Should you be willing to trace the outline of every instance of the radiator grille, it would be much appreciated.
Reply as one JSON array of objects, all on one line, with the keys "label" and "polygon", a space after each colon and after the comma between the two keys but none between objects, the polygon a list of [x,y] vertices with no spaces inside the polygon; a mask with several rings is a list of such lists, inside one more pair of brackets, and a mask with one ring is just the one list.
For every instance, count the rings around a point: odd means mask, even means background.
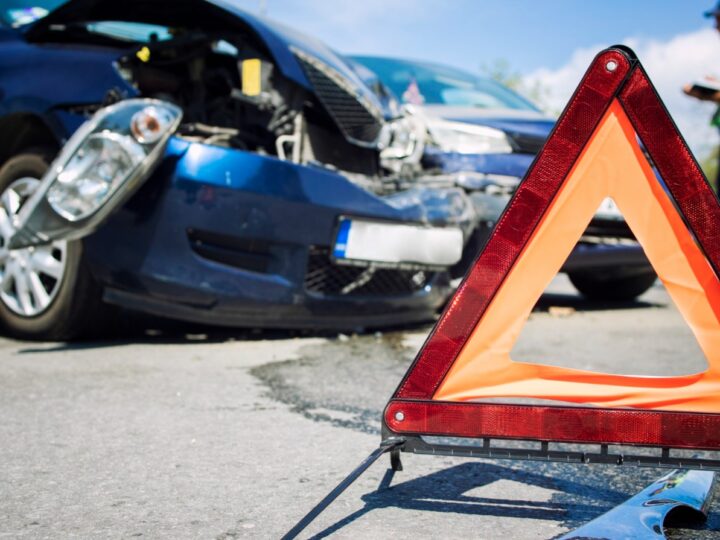
[{"label": "radiator grille", "polygon": [[305,278],[305,289],[310,292],[331,296],[408,296],[420,291],[432,281],[435,273],[422,270],[408,270],[337,265],[330,259],[328,248],[312,247],[310,251],[307,270]]},{"label": "radiator grille", "polygon": [[355,96],[351,89],[352,85],[344,80],[343,76],[317,60],[297,51],[296,55],[302,66],[306,75],[316,92],[321,102],[346,136],[353,141],[365,144],[374,144],[378,139],[382,126],[381,114],[377,111],[372,111],[369,105],[363,104],[359,98]]}]

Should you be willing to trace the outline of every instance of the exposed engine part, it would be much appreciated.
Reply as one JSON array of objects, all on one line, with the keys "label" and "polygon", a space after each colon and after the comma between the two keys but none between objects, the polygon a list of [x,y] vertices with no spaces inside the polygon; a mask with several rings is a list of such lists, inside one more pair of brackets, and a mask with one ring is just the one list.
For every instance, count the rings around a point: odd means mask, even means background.
[{"label": "exposed engine part", "polygon": [[[211,144],[223,146],[230,146],[232,139],[238,137],[240,133],[239,129],[229,128],[224,128],[215,126],[211,126],[200,123],[192,123],[184,125],[184,138],[193,142],[201,142],[207,144]],[[197,132],[197,136],[192,134]]]},{"label": "exposed engine part", "polygon": [[294,123],[294,129],[292,134],[284,135],[279,136],[276,140],[276,148],[278,157],[284,160],[288,159],[286,150],[289,144],[290,148],[290,159],[295,163],[300,163],[302,154],[302,144],[305,136],[303,116],[299,114],[295,116]]},{"label": "exposed engine part", "polygon": [[415,114],[412,108],[406,107],[404,116],[394,121],[386,123],[383,128],[384,146],[380,153],[380,163],[383,168],[405,178],[415,177],[422,169],[421,162],[427,138],[427,127],[422,117]]},{"label": "exposed engine part", "polygon": [[139,45],[116,62],[116,71],[143,96],[165,100],[180,106],[184,112],[184,122],[177,135],[193,142],[216,145],[271,155],[300,164],[314,164],[340,171],[362,188],[381,196],[409,187],[419,175],[427,130],[420,116],[409,110],[393,120],[386,120],[379,106],[354,86],[353,73],[340,73],[313,56],[298,50],[293,50],[314,89],[314,93],[284,77],[269,55],[247,35],[174,29],[171,38]]},{"label": "exposed engine part", "polygon": [[296,87],[275,74],[272,63],[264,55],[248,44],[245,36],[218,36],[195,31],[178,32],[172,39],[145,44],[119,60],[117,64],[118,72],[144,95],[170,101],[182,107],[185,114],[185,123],[180,130],[180,135],[198,141],[275,154],[275,138],[292,132],[294,118],[301,107],[304,98]]}]

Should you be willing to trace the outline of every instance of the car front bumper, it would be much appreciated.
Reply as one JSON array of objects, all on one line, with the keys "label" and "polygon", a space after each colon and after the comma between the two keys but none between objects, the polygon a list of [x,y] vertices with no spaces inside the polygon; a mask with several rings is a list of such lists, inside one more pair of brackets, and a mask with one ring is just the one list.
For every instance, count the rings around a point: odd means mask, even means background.
[{"label": "car front bumper", "polygon": [[297,165],[257,154],[172,140],[163,162],[135,196],[92,235],[83,240],[87,261],[96,280],[105,288],[104,300],[129,308],[178,319],[231,326],[303,328],[341,328],[378,327],[432,319],[451,291],[446,272],[424,268],[371,270],[337,264],[328,256],[341,215],[400,223],[422,223],[424,209],[413,206],[398,208],[360,188],[343,176],[327,169]]}]

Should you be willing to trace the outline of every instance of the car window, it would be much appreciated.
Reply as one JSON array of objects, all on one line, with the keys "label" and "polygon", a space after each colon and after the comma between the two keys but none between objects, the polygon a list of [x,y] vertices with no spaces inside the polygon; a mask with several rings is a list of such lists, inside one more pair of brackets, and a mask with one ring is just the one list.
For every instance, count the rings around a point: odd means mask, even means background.
[{"label": "car window", "polygon": [[11,26],[17,27],[31,23],[45,16],[51,11],[68,1],[66,0],[2,0],[0,10],[0,23]]},{"label": "car window", "polygon": [[99,22],[88,23],[85,27],[88,32],[99,34],[122,40],[145,43],[168,39],[172,37],[167,27],[142,23],[135,23],[115,21],[103,21]]},{"label": "car window", "polygon": [[[83,25],[88,32],[103,35],[117,39],[138,42],[148,42],[171,38],[167,27],[142,23],[118,21],[97,21]],[[68,0],[0,0],[0,23],[16,27],[31,23],[46,16],[51,11],[65,4]]]},{"label": "car window", "polygon": [[503,108],[538,111],[532,103],[508,88],[488,78],[481,77],[450,67],[432,63],[416,62],[385,58],[357,56],[353,58],[375,72],[384,84],[392,90],[395,95],[405,103],[418,104],[439,104],[453,106],[487,108]]}]

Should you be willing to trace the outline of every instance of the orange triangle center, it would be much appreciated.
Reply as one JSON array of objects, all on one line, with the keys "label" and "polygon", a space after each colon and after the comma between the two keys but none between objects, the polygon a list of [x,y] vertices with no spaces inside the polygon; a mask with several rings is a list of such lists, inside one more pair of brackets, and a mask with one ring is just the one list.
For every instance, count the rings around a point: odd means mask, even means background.
[{"label": "orange triangle center", "polygon": [[[642,152],[631,124],[621,105],[614,99],[546,213],[433,396],[433,400],[472,401],[490,398],[533,398],[612,407],[626,407],[703,412],[720,412],[720,282]],[[615,201],[676,305],[693,332],[708,362],[708,370],[699,374],[671,377],[642,377],[605,374],[545,365],[514,362],[510,353],[535,303],[562,265],[585,230],[597,208],[607,196]]]}]

